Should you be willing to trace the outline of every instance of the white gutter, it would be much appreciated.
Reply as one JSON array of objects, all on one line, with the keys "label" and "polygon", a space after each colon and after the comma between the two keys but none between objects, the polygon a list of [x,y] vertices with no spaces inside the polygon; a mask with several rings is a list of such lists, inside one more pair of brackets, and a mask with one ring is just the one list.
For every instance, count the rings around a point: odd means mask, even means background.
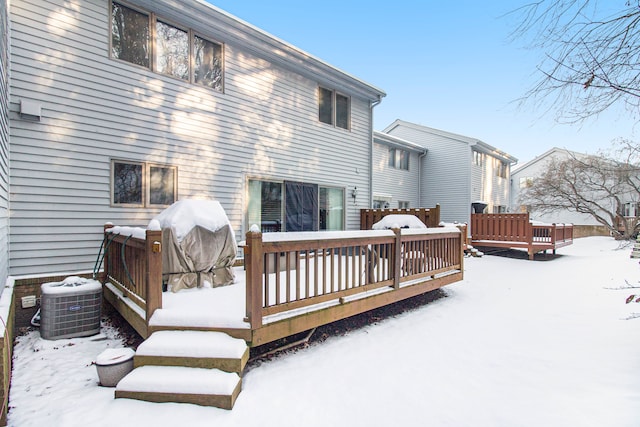
[{"label": "white gutter", "polygon": [[373,192],[373,154],[374,140],[373,117],[373,109],[382,102],[382,96],[378,94],[378,98],[376,101],[370,102],[370,134],[369,157],[369,166],[368,170],[369,176],[368,178],[369,182],[369,198],[367,208],[372,208]]},{"label": "white gutter", "polygon": [[419,195],[418,203],[421,207],[422,205],[422,190],[421,192],[422,186],[422,176],[423,162],[423,158],[427,155],[427,151],[425,148],[425,151],[419,155],[419,168],[418,175],[419,173],[418,180],[418,197]]}]

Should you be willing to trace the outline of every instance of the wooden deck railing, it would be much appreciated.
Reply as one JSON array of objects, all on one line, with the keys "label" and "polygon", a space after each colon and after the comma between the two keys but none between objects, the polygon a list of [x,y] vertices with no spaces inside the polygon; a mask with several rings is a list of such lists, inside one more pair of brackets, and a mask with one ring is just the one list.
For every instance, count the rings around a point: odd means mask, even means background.
[{"label": "wooden deck railing", "polygon": [[400,214],[413,215],[417,217],[428,227],[438,227],[440,222],[440,205],[437,205],[433,208],[417,208],[395,209],[360,209],[360,230],[371,230],[373,225],[387,215],[396,214]]},{"label": "wooden deck railing", "polygon": [[569,224],[553,224],[531,223],[528,213],[504,214],[471,214],[471,243],[479,246],[494,247],[515,248],[522,247],[527,249],[531,260],[536,252],[549,249],[554,250],[573,243],[573,226]]},{"label": "wooden deck railing", "polygon": [[[277,233],[248,232],[244,248],[246,276],[246,320],[250,327],[242,336],[254,346],[281,338],[436,289],[463,278],[463,235],[458,228],[441,228],[368,231]],[[162,307],[161,231],[147,231],[143,239],[120,231],[121,227],[105,228],[105,280],[114,285],[122,294],[143,309],[146,315],[135,327],[144,336],[149,333],[149,321],[154,311]],[[122,313],[127,307],[115,307]],[[133,315],[129,309],[129,323]]]},{"label": "wooden deck railing", "polygon": [[162,274],[161,231],[146,230],[144,238],[137,237],[130,233],[121,233],[110,225],[105,225],[103,248],[105,254],[104,265],[105,279],[116,285],[122,294],[144,310],[148,321],[156,309],[162,308]]},{"label": "wooden deck railing", "polygon": [[247,288],[246,299],[247,318],[253,330],[262,327],[264,317],[298,309],[331,301],[342,301],[359,294],[364,294],[384,287],[398,289],[406,284],[428,280],[439,274],[455,271],[461,272],[463,259],[462,234],[456,227],[419,230],[347,231],[339,234],[318,232],[306,233],[271,233],[249,232],[246,237],[245,258]]},{"label": "wooden deck railing", "polygon": [[573,224],[532,224],[534,237],[532,241],[542,243],[548,243],[553,244],[556,248],[570,244],[573,242]]}]

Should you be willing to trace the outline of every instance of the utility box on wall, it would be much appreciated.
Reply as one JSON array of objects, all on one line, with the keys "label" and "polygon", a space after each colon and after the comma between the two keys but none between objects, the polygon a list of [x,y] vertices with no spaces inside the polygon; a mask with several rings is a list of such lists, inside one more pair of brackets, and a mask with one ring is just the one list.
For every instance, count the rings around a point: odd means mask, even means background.
[{"label": "utility box on wall", "polygon": [[43,339],[56,339],[80,337],[94,335],[100,332],[100,323],[102,299],[102,285],[98,281],[74,276],[67,278],[61,282],[44,283],[41,287],[41,309],[40,332]]}]

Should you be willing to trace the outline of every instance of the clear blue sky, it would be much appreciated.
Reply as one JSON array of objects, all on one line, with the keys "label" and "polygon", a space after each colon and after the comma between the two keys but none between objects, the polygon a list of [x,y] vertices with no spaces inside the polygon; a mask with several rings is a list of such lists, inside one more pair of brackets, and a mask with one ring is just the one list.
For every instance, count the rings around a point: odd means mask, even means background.
[{"label": "clear blue sky", "polygon": [[609,147],[612,140],[619,137],[633,138],[635,121],[627,114],[613,110],[580,125],[557,124],[554,114],[544,114],[530,106],[523,108],[516,103],[537,80],[536,67],[542,57],[543,52],[524,49],[524,42],[510,40],[511,31],[517,22],[506,14],[528,0],[482,2],[465,0],[445,1],[396,0],[392,2],[379,2],[368,0],[325,0],[321,2],[303,2],[291,0],[209,0],[217,7],[385,91],[387,95],[374,111],[374,129],[382,130],[396,119],[400,119],[479,139],[518,158],[523,163],[555,146],[590,153]]}]

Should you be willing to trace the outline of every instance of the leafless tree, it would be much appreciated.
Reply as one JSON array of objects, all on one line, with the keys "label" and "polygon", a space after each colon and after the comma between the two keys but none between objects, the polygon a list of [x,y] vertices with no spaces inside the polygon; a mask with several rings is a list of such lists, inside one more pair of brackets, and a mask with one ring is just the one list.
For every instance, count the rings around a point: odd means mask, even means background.
[{"label": "leafless tree", "polygon": [[535,102],[538,106],[545,105],[549,109],[555,109],[560,121],[577,122],[599,114],[615,104],[622,104],[636,117],[640,111],[640,0],[597,1],[593,0],[539,0],[528,4],[514,11],[520,24],[513,33],[514,37],[525,40],[531,47],[543,49],[545,56],[538,67],[543,77],[523,96],[523,102]]},{"label": "leafless tree", "polygon": [[628,141],[617,141],[609,152],[603,152],[598,155],[581,155],[571,154],[565,160],[554,159],[549,162],[541,175],[531,181],[531,185],[522,192],[519,201],[522,205],[527,205],[533,211],[544,213],[568,211],[591,215],[597,222],[607,227],[616,238],[627,239],[636,233],[640,224],[640,210],[636,203],[640,198],[640,151],[636,145]]}]

